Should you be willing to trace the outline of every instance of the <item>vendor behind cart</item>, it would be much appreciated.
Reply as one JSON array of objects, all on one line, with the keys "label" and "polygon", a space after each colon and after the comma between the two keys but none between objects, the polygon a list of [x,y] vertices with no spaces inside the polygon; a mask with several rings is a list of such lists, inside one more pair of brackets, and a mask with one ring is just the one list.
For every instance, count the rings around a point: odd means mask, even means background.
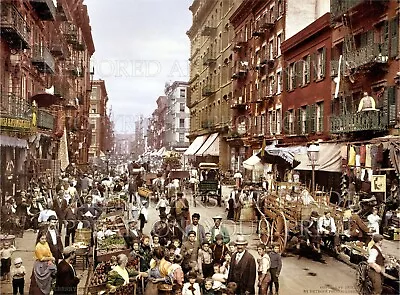
[{"label": "vendor behind cart", "polygon": [[373,237],[374,244],[370,250],[369,253],[368,263],[370,267],[368,275],[372,282],[373,292],[372,294],[382,294],[382,274],[384,271],[384,261],[385,259],[382,253],[383,236],[379,234],[375,234]]},{"label": "vendor behind cart", "polygon": [[127,269],[126,266],[128,262],[128,257],[124,254],[120,254],[117,258],[118,265],[113,268],[108,274],[108,278],[106,287],[108,288],[110,293],[115,293],[118,287],[127,285],[132,280],[143,277],[147,277],[147,273],[143,272],[139,272],[134,269]]}]

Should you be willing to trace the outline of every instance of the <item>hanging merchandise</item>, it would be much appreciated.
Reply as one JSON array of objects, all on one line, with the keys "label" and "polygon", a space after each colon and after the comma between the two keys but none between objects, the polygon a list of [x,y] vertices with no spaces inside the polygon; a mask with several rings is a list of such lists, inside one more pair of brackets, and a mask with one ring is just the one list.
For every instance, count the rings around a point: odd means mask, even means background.
[{"label": "hanging merchandise", "polygon": [[384,151],[383,145],[381,142],[377,147],[377,151],[376,160],[378,163],[382,163],[383,161],[383,149]]},{"label": "hanging merchandise", "polygon": [[365,145],[361,145],[360,148],[360,165],[363,166],[365,165],[366,157],[366,147]]},{"label": "hanging merchandise", "polygon": [[378,165],[377,157],[378,153],[378,146],[374,145],[372,145],[371,148],[371,165],[372,169],[376,169]]},{"label": "hanging merchandise", "polygon": [[372,167],[371,150],[371,145],[369,144],[367,145],[366,146],[366,154],[365,167],[369,167],[368,168]]},{"label": "hanging merchandise", "polygon": [[341,151],[342,165],[345,165],[346,167],[347,163],[347,153],[348,147],[347,145],[343,145],[342,147],[341,145]]},{"label": "hanging merchandise", "polygon": [[350,146],[349,151],[348,165],[351,166],[355,166],[355,160],[356,154],[354,146]]}]

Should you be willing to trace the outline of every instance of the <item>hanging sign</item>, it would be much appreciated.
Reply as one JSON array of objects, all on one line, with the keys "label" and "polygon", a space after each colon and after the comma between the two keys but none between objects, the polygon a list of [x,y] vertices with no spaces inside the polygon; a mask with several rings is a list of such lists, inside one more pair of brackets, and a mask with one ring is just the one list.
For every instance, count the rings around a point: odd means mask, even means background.
[{"label": "hanging sign", "polygon": [[386,192],[386,175],[372,175],[371,188],[371,192]]}]

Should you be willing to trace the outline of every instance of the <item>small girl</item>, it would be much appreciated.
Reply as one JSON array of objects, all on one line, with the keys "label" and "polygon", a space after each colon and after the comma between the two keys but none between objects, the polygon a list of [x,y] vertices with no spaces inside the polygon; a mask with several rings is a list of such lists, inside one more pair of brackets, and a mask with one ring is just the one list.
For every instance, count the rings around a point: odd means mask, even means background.
[{"label": "small girl", "polygon": [[156,206],[156,210],[159,210],[160,215],[166,213],[166,209],[168,205],[168,202],[165,195],[163,194],[161,194],[160,198]]},{"label": "small girl", "polygon": [[175,247],[175,255],[176,255],[180,254],[181,250],[181,243],[179,239],[175,239],[173,240],[173,244]]},{"label": "small girl", "polygon": [[112,256],[110,260],[111,270],[113,270],[118,264],[118,260],[116,256]]},{"label": "small girl", "polygon": [[18,294],[18,290],[20,295],[24,295],[24,283],[25,283],[24,279],[26,272],[25,273],[25,268],[22,264],[22,259],[19,257],[14,260],[14,266],[11,271],[12,283],[13,289],[13,293],[14,295]]},{"label": "small girl", "polygon": [[157,248],[161,246],[159,237],[156,235],[155,234],[152,238],[153,242],[152,247],[153,251],[156,247]]},{"label": "small girl", "polygon": [[8,242],[3,243],[3,247],[0,251],[1,263],[1,276],[3,281],[5,280],[10,281],[10,275],[11,259],[12,253],[16,251],[16,248]]},{"label": "small girl", "polygon": [[198,251],[198,259],[199,273],[203,275],[203,278],[207,278],[212,276],[213,274],[213,254],[211,249],[210,248],[209,242],[205,241],[202,243],[202,247],[203,248]]},{"label": "small girl", "polygon": [[201,295],[200,285],[196,282],[197,278],[197,276],[196,272],[190,271],[188,274],[188,282],[184,283],[182,290],[182,295]]},{"label": "small girl", "polygon": [[204,285],[202,289],[202,295],[215,295],[215,293],[213,289],[213,280],[210,278],[206,278],[204,284]]}]

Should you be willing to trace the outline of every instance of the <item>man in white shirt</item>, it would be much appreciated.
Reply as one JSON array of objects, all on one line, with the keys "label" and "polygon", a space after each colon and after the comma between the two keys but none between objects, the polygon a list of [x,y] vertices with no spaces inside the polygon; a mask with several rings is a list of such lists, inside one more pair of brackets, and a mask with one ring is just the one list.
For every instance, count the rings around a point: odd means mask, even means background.
[{"label": "man in white shirt", "polygon": [[379,230],[381,218],[378,214],[378,209],[376,208],[374,208],[372,214],[368,215],[367,219],[368,221],[368,228],[370,228],[371,232],[376,233],[374,234],[379,234]]},{"label": "man in white shirt", "polygon": [[58,221],[56,216],[50,216],[48,220],[49,222],[49,226],[48,231],[46,237],[47,242],[49,246],[50,250],[52,254],[55,259],[55,263],[58,264],[59,260],[63,258],[62,254],[63,250],[63,245],[61,239],[61,237],[56,227],[57,227]]},{"label": "man in white shirt", "polygon": [[40,212],[38,219],[38,223],[45,222],[47,222],[50,216],[55,216],[56,220],[57,219],[57,215],[55,211],[48,208],[47,204],[44,204],[45,209],[44,210]]},{"label": "man in white shirt", "polygon": [[376,233],[373,237],[374,244],[370,250],[369,253],[368,263],[370,267],[368,273],[368,275],[372,282],[373,288],[373,294],[382,294],[382,274],[384,271],[384,261],[385,259],[382,253],[383,236]]},{"label": "man in white shirt", "polygon": [[329,211],[325,211],[323,216],[319,218],[318,223],[318,231],[320,234],[323,241],[333,243],[334,249],[337,253],[339,251],[340,239],[337,233],[335,222],[333,217],[331,217],[331,212]]}]

